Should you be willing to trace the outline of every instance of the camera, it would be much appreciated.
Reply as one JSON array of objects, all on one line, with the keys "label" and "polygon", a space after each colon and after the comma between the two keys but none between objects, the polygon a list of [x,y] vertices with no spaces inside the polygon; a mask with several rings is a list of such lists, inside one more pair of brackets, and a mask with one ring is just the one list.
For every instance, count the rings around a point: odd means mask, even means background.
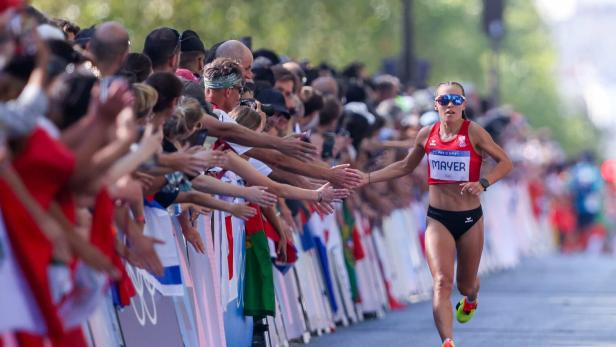
[{"label": "camera", "polygon": [[275,111],[272,105],[270,104],[261,104],[261,111],[262,111],[267,115],[265,116],[270,117],[274,115],[275,113]]},{"label": "camera", "polygon": [[[274,115],[275,111],[272,105],[270,104],[265,104],[261,103],[260,106],[261,111],[265,113],[267,117],[270,117]],[[241,99],[240,102],[240,106],[244,106],[249,107],[255,110],[257,110],[257,101],[254,99]]]},{"label": "camera", "polygon": [[336,134],[332,132],[325,132],[327,133],[323,133],[323,138],[322,155],[322,159],[329,159],[333,157],[333,151],[335,143],[335,138]]},{"label": "camera", "polygon": [[251,108],[255,110],[257,109],[257,103],[255,99],[241,99],[240,102],[240,106],[250,107]]}]

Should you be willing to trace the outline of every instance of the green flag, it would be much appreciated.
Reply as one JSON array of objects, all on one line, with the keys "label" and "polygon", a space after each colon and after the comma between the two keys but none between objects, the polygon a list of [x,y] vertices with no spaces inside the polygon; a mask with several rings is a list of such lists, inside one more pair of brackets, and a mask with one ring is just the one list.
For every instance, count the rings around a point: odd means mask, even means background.
[{"label": "green flag", "polygon": [[256,206],[252,206],[257,208],[258,213],[252,218],[246,222],[246,248],[244,286],[243,298],[244,300],[244,315],[258,318],[275,315],[275,297],[273,275],[273,267],[270,255],[268,241],[265,233],[260,209]]}]

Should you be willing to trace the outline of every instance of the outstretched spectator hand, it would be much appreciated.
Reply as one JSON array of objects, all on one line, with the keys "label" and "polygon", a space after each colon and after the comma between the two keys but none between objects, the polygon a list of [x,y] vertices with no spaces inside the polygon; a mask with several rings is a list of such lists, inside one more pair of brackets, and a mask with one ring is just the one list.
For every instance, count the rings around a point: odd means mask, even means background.
[{"label": "outstretched spectator hand", "polygon": [[323,202],[328,203],[339,201],[346,198],[350,195],[349,191],[346,189],[336,189],[331,186],[329,182],[317,190],[319,192],[321,199],[319,202]]},{"label": "outstretched spectator hand", "polygon": [[317,150],[315,146],[310,143],[306,142],[302,140],[303,136],[302,134],[294,134],[286,136],[282,139],[282,143],[276,148],[281,152],[293,157],[297,158],[299,160],[307,162],[313,160],[317,155]]},{"label": "outstretched spectator hand", "polygon": [[231,213],[232,215],[243,220],[247,220],[255,216],[257,211],[246,203],[244,204],[234,204]]},{"label": "outstretched spectator hand", "polygon": [[97,271],[105,273],[110,276],[111,279],[115,280],[119,279],[120,275],[119,271],[115,267],[109,258],[103,254],[100,250],[86,240],[85,238],[78,234],[73,229],[67,233],[74,254],[82,260],[82,261],[93,269]]},{"label": "outstretched spectator hand", "polygon": [[349,189],[353,189],[357,187],[361,184],[362,177],[360,171],[353,169],[351,169],[349,164],[343,164],[332,167],[330,170],[329,168],[330,174],[328,180],[331,183],[335,186],[344,188]]},{"label": "outstretched spectator hand", "polygon": [[142,187],[142,191],[149,191],[152,187],[154,183],[155,179],[155,177],[151,175],[141,172],[135,172],[131,175],[141,183]]},{"label": "outstretched spectator hand", "polygon": [[277,248],[276,253],[280,255],[283,262],[287,262],[287,244],[289,240],[293,240],[292,232],[293,232],[292,228],[283,220],[279,219],[281,230],[277,231],[280,237]]},{"label": "outstretched spectator hand", "polygon": [[137,231],[128,234],[131,234],[128,238],[129,242],[126,257],[129,262],[135,266],[146,270],[159,276],[163,276],[164,270],[163,265],[156,252],[154,246],[157,244],[164,244],[164,242],[160,240],[144,235]]},{"label": "outstretched spectator hand", "polygon": [[127,175],[120,178],[115,184],[110,187],[110,193],[113,198],[125,201],[132,203],[142,203],[143,195],[142,196],[143,187],[140,181],[135,179],[128,175]]},{"label": "outstretched spectator hand", "polygon": [[323,202],[318,203],[316,202],[312,203],[312,207],[320,214],[323,215],[327,215],[331,214],[335,212],[335,210],[332,204],[331,203],[322,201]]},{"label": "outstretched spectator hand", "polygon": [[172,162],[169,166],[174,169],[185,173],[194,176],[198,175],[205,170],[208,161],[194,155],[200,151],[201,151],[201,147],[194,146],[196,147],[185,147],[172,154],[168,155],[172,158]]},{"label": "outstretched spectator hand", "polygon": [[190,222],[193,223],[197,220],[200,215],[207,215],[211,213],[212,209],[210,208],[194,204],[188,204],[190,211]]},{"label": "outstretched spectator hand", "polygon": [[276,195],[267,192],[267,187],[259,186],[252,186],[247,188],[247,193],[244,195],[245,199],[252,203],[256,204],[262,207],[270,207],[274,205],[277,201]]},{"label": "outstretched spectator hand", "polygon": [[202,160],[205,165],[205,170],[213,167],[225,167],[227,162],[227,158],[224,152],[219,150],[213,150],[210,149],[206,150],[201,150],[195,153],[194,156],[199,159]]},{"label": "outstretched spectator hand", "polygon": [[93,88],[92,92],[93,98],[92,98],[96,112],[103,120],[114,121],[120,112],[124,109],[132,105],[134,97],[129,88],[129,86],[124,80],[116,79],[110,82],[102,81],[103,85]]},{"label": "outstretched spectator hand", "polygon": [[191,226],[183,228],[182,229],[183,235],[187,242],[191,244],[194,248],[197,253],[205,254],[205,246],[198,231],[194,228]]}]

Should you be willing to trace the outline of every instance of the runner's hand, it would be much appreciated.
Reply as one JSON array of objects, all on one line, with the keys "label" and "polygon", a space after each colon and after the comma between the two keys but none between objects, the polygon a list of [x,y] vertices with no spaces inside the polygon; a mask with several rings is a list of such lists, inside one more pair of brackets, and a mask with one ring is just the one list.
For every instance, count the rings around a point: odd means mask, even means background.
[{"label": "runner's hand", "polygon": [[336,187],[340,187],[348,189],[353,189],[357,187],[361,184],[362,180],[362,176],[360,171],[353,169],[351,169],[349,164],[342,164],[333,167],[329,169],[329,174],[328,181]]},{"label": "runner's hand", "polygon": [[478,196],[484,191],[484,187],[478,182],[469,182],[460,184],[461,188],[460,194],[462,195],[466,193],[467,194]]}]

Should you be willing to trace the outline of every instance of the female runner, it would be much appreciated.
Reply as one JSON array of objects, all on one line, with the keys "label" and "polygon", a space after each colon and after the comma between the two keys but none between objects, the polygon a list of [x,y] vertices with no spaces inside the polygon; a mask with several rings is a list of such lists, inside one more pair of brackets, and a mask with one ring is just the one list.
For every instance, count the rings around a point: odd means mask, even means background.
[{"label": "female runner", "polygon": [[[429,208],[427,214],[427,227],[425,239],[427,261],[433,277],[433,313],[436,326],[443,342],[441,347],[455,347],[452,337],[453,310],[450,298],[453,286],[454,266],[456,259],[458,264],[456,278],[457,287],[463,297],[456,306],[456,318],[461,323],[468,322],[475,313],[480,282],[478,276],[478,269],[484,242],[482,210],[480,203],[480,194],[493,184],[504,177],[512,168],[512,163],[504,151],[481,126],[466,119],[463,112],[466,106],[463,86],[457,82],[443,82],[436,88],[434,108],[438,111],[440,121],[420,130],[414,146],[406,158],[377,171],[363,174],[362,184],[384,181],[410,174],[415,169],[426,153],[428,157]],[[498,164],[489,172],[481,177],[482,153],[491,156]]]}]

